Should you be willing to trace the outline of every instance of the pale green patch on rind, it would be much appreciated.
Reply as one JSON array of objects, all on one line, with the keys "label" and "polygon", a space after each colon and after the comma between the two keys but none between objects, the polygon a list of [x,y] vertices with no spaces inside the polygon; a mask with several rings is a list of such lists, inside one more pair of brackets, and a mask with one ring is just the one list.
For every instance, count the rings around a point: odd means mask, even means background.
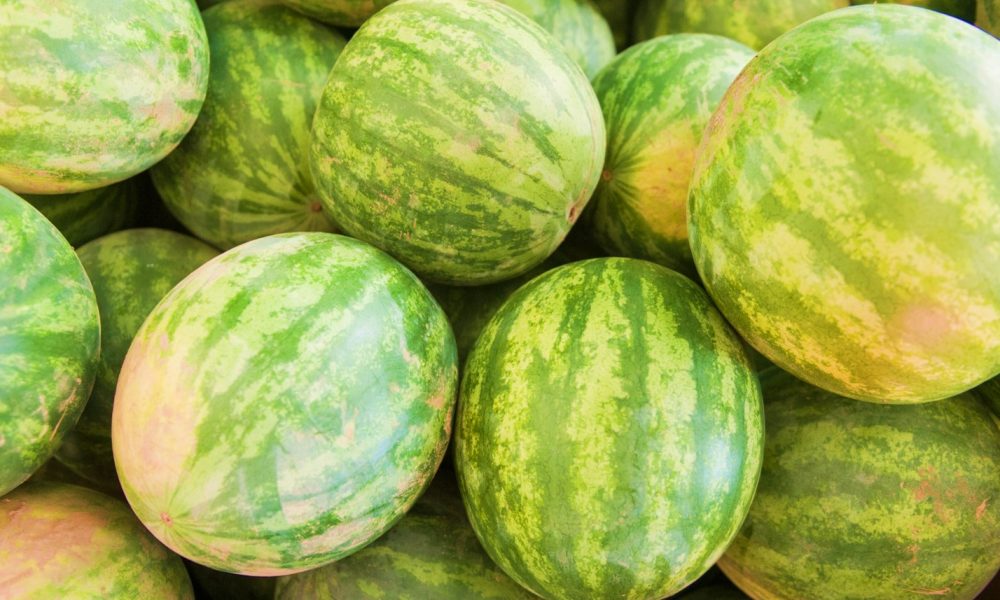
[{"label": "pale green patch on rind", "polygon": [[503,3],[525,14],[552,34],[561,43],[568,54],[584,71],[588,78],[593,78],[616,54],[615,43],[611,30],[606,20],[590,0],[499,0]]},{"label": "pale green patch on rind", "polygon": [[205,264],[174,288],[149,315],[129,349],[119,379],[112,421],[112,442],[119,479],[133,509],[159,539],[187,558],[213,568],[242,574],[273,575],[302,571],[344,557],[378,537],[403,515],[430,479],[442,459],[449,438],[457,375],[455,344],[444,313],[414,275],[384,253],[356,240],[323,232],[276,235],[246,243]]},{"label": "pale green patch on rind", "polygon": [[735,82],[713,118],[699,152],[689,200],[689,234],[696,265],[716,304],[745,339],[779,366],[816,385],[849,397],[878,402],[911,403],[950,397],[1000,372],[1000,273],[991,267],[1000,263],[1000,102],[1000,44],[979,30],[950,17],[911,7],[878,4],[854,7],[819,17],[782,37],[759,54]]},{"label": "pale green patch on rind", "polygon": [[22,483],[51,456],[81,415],[93,385],[100,346],[100,321],[94,292],[79,260],[66,240],[44,216],[18,196],[0,187],[0,358],[0,496]]},{"label": "pale green patch on rind", "polygon": [[720,562],[723,571],[748,594],[758,599],[847,598],[862,600],[894,600],[936,597],[972,600],[1000,568],[1000,431],[985,406],[970,394],[920,406],[888,406],[860,403],[824,392],[773,368],[762,376],[768,430],[760,484],[745,525]]},{"label": "pale green patch on rind", "polygon": [[312,18],[335,25],[343,27],[358,27],[379,10],[390,4],[395,0],[281,0],[284,4]]},{"label": "pale green patch on rind", "polygon": [[1000,0],[979,0],[977,7],[976,21],[976,25],[996,36],[1000,37]]},{"label": "pale green patch on rind", "polygon": [[[899,4],[919,7],[929,9],[956,17],[968,22],[972,22],[975,16],[976,10],[976,0],[877,0],[879,2],[890,4]],[[876,0],[851,0],[851,5],[869,4],[874,3]]]},{"label": "pale green patch on rind", "polygon": [[148,168],[172,151],[194,123],[205,97],[209,67],[208,45],[201,19],[193,0],[131,0],[127,2],[84,0],[39,3],[32,0],[7,0],[0,5],[0,184],[25,193],[64,193],[84,191],[117,183]]},{"label": "pale green patch on rind", "polygon": [[120,183],[98,189],[72,194],[36,195],[26,195],[22,197],[41,212],[49,221],[53,223],[72,246],[77,247],[108,233],[129,227],[136,222],[140,201],[140,183],[135,179],[130,179]]},{"label": "pale green patch on rind", "polygon": [[631,33],[634,12],[637,4],[636,0],[593,0],[593,3],[605,17],[612,31],[617,49],[622,52],[628,45]]},{"label": "pale green patch on rind", "polygon": [[119,372],[133,338],[145,319],[161,299],[188,274],[218,254],[217,250],[194,238],[175,232],[157,229],[132,229],[102,237],[79,248],[78,255],[93,285],[101,317],[102,331],[101,353],[94,388],[86,407],[76,426],[67,436],[55,457],[81,476],[105,487],[117,487],[118,483],[111,447],[111,416]]},{"label": "pale green patch on rind", "polygon": [[730,38],[759,50],[783,33],[804,22],[829,11],[849,6],[849,0],[745,0],[735,3],[731,0],[640,0],[635,20],[634,41],[641,41],[669,33],[710,33]]},{"label": "pale green patch on rind", "polygon": [[85,488],[67,484],[30,482],[0,499],[0,580],[5,598],[43,599],[90,599],[194,600],[194,594],[182,561],[157,542],[140,524],[124,502]]},{"label": "pale green patch on rind", "polygon": [[564,238],[595,188],[604,156],[605,132],[598,102],[586,77],[554,38],[521,13],[493,1],[400,0],[371,19],[353,36],[333,69],[313,124],[312,171],[326,207],[345,231],[386,250],[427,279],[441,283],[467,285],[493,283],[525,273],[549,256]]},{"label": "pale green patch on rind", "polygon": [[660,37],[634,46],[620,55],[594,78],[594,86],[601,104],[608,132],[608,144],[603,175],[583,220],[595,239],[611,254],[651,260],[692,276],[696,275],[687,237],[687,196],[697,148],[709,120],[731,83],[755,53],[748,47],[720,36],[700,34],[678,34]]},{"label": "pale green patch on rind", "polygon": [[757,381],[739,341],[699,287],[683,276],[648,262],[631,259],[594,259],[559,267],[531,281],[512,296],[487,325],[466,363],[457,423],[455,458],[464,500],[475,531],[491,557],[518,582],[545,598],[650,598],[670,595],[692,582],[713,564],[737,531],[753,497],[763,448],[762,409]]},{"label": "pale green patch on rind", "polygon": [[340,34],[269,0],[251,0],[226,3],[203,13],[211,51],[211,71],[208,94],[197,123],[179,147],[151,171],[155,185],[172,213],[195,235],[224,250],[266,235],[296,231],[332,231],[334,226],[324,213],[309,171],[308,158],[311,122],[329,72],[346,42]]}]

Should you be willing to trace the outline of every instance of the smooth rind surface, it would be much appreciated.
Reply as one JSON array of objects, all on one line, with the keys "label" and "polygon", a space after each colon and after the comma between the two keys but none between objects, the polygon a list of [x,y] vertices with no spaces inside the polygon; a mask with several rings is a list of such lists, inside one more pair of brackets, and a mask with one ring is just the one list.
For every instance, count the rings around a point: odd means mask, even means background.
[{"label": "smooth rind surface", "polygon": [[505,4],[525,14],[552,34],[562,45],[571,58],[581,67],[588,78],[592,78],[609,62],[615,57],[616,52],[613,34],[605,18],[590,0],[500,0]]},{"label": "smooth rind surface", "polygon": [[341,27],[358,27],[379,10],[392,3],[395,0],[282,0],[284,4],[309,17]]},{"label": "smooth rind surface", "polygon": [[139,212],[141,188],[139,182],[133,178],[110,186],[73,194],[37,195],[24,195],[23,198],[41,212],[49,221],[53,223],[72,246],[77,247],[108,233],[129,227],[136,221]]}]

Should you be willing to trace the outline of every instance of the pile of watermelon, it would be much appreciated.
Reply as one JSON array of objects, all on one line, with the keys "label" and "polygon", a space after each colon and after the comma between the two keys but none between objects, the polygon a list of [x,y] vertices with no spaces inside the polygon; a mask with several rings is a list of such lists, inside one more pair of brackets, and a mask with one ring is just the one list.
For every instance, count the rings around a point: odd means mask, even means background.
[{"label": "pile of watermelon", "polygon": [[1000,39],[1000,1],[626,0],[0,0],[0,597],[16,599],[633,599],[1000,599],[1000,481]]}]

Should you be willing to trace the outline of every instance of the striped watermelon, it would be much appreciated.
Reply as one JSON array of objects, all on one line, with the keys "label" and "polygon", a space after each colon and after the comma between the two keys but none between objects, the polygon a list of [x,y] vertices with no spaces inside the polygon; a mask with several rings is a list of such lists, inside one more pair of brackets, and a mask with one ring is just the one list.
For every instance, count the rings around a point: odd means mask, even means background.
[{"label": "striped watermelon", "polygon": [[759,488],[745,525],[719,564],[725,573],[748,594],[757,599],[828,598],[898,599],[939,597],[971,600],[992,578],[1000,566],[1000,435],[985,405],[970,394],[923,405],[889,406],[854,402],[801,382],[775,368],[762,375],[768,431]]},{"label": "striped watermelon", "polygon": [[167,155],[193,125],[204,100],[208,76],[208,50],[204,27],[192,0],[131,0],[123,3],[104,0],[49,1],[7,0],[0,4],[0,166],[0,184],[19,192],[42,194],[77,192],[109,185],[143,171]]},{"label": "striped watermelon", "polygon": [[368,600],[399,598],[447,600],[528,600],[535,597],[506,576],[490,559],[483,550],[466,518],[456,486],[450,473],[444,472],[436,477],[434,483],[401,521],[370,546],[347,558],[316,570],[279,578],[274,600],[333,600],[337,599]]},{"label": "striped watermelon", "polygon": [[877,4],[846,9],[816,19],[787,34],[760,53],[735,82],[713,118],[696,163],[689,205],[690,242],[699,272],[721,311],[743,336],[774,363],[809,382],[839,394],[868,401],[910,403],[940,399],[964,391],[1000,371],[1000,268],[1000,228],[1000,72],[1000,44],[972,26],[931,11],[903,6]]},{"label": "striped watermelon", "polygon": [[131,229],[102,237],[79,248],[78,255],[93,285],[101,315],[102,331],[102,349],[94,388],[87,405],[76,427],[68,434],[56,454],[57,459],[84,478],[107,487],[117,487],[118,483],[111,447],[111,417],[119,371],[134,336],[152,309],[174,286],[195,269],[218,254],[215,249],[187,235],[159,229]]},{"label": "striped watermelon", "polygon": [[605,134],[598,103],[588,80],[552,37],[525,16],[492,0],[400,0],[379,13],[352,37],[332,72],[313,125],[312,168],[326,208],[345,231],[388,251],[428,280],[449,284],[476,285],[496,282],[522,274],[542,262],[560,244],[594,190],[603,163]]},{"label": "striped watermelon", "polygon": [[113,454],[127,499],[146,526],[168,546],[193,561],[222,571],[253,575],[275,575],[306,570],[346,556],[381,535],[408,509],[436,471],[448,443],[457,377],[455,346],[445,315],[416,277],[387,255],[357,240],[323,232],[274,235],[245,244],[208,262],[175,287],[151,313],[132,342],[119,378],[112,421]]},{"label": "striped watermelon", "polygon": [[613,33],[616,46],[619,51],[624,50],[629,44],[634,13],[637,4],[636,0],[593,0],[593,2],[606,19]]},{"label": "striped watermelon", "polygon": [[979,0],[977,8],[976,24],[980,27],[996,36],[1000,37],[1000,0]]},{"label": "striped watermelon", "polygon": [[559,40],[568,54],[584,71],[591,79],[602,68],[615,57],[616,52],[613,34],[606,20],[590,0],[499,0],[505,4],[512,7],[528,16]]},{"label": "striped watermelon", "polygon": [[739,341],[701,289],[687,278],[652,263],[632,259],[608,258],[582,261],[554,269],[528,283],[509,298],[485,328],[465,364],[456,428],[455,461],[463,496],[472,525],[491,558],[515,580],[544,598],[661,598],[687,586],[712,565],[738,530],[754,494],[761,461],[763,429],[761,401],[756,377]]},{"label": "striped watermelon", "polygon": [[850,0],[745,0],[738,2],[731,0],[640,0],[633,33],[634,41],[641,41],[669,33],[699,32],[721,35],[738,41],[758,50],[789,29],[823,13],[848,6]]},{"label": "striped watermelon", "polygon": [[382,8],[392,3],[395,0],[280,0],[286,5],[312,18],[342,27],[357,27]]},{"label": "striped watermelon", "polygon": [[291,231],[330,231],[334,227],[325,215],[311,179],[307,157],[311,122],[326,78],[345,42],[341,35],[270,0],[227,2],[203,13],[210,44],[212,64],[208,96],[198,122],[180,147],[151,171],[155,185],[169,208],[193,234],[224,250],[258,237]]},{"label": "striped watermelon", "polygon": [[696,277],[687,236],[687,194],[698,144],[713,112],[731,83],[755,53],[749,47],[720,36],[701,34],[677,34],[664,36],[636,45],[620,55],[594,79],[594,86],[601,104],[608,132],[608,145],[602,178],[584,216],[584,222],[596,240],[612,255],[647,259]]},{"label": "striped watermelon", "polygon": [[181,560],[169,552],[146,532],[123,502],[92,490],[68,484],[31,482],[0,499],[0,581],[3,587],[0,596],[11,599],[92,599],[194,600],[192,587]]},{"label": "striped watermelon", "polygon": [[30,205],[12,192],[0,187],[0,348],[0,497],[22,483],[49,458],[78,419],[93,386],[100,345],[100,321],[93,289],[75,253],[55,227]]},{"label": "striped watermelon", "polygon": [[137,219],[141,197],[141,187],[136,177],[105,187],[78,193],[47,195],[24,195],[23,198],[31,204],[53,223],[72,246],[79,246],[101,236],[133,225]]},{"label": "striped watermelon", "polygon": [[[974,21],[976,10],[976,0],[877,0],[878,2],[900,4],[914,6],[928,9],[954,16],[969,22]],[[851,0],[851,5],[868,4],[874,3],[876,0]]]}]

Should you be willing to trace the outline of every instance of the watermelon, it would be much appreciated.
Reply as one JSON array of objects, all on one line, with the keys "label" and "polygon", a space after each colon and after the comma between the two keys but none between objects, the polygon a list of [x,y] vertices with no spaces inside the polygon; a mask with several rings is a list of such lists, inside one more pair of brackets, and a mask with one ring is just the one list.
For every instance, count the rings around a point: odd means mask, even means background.
[{"label": "watermelon", "polygon": [[274,600],[370,600],[394,598],[449,600],[528,600],[535,597],[504,574],[484,552],[466,518],[457,488],[450,473],[442,473],[436,477],[434,483],[400,522],[370,546],[345,559],[313,571],[279,578]]},{"label": "watermelon", "polygon": [[738,2],[731,0],[639,0],[633,34],[634,41],[641,41],[665,34],[691,32],[715,34],[731,38],[755,49],[759,50],[786,31],[823,13],[848,6],[850,0],[745,0]]},{"label": "watermelon", "polygon": [[146,532],[123,502],[95,491],[69,484],[31,482],[0,499],[0,580],[5,598],[41,599],[126,598],[149,600],[178,600],[194,598],[192,587],[181,560],[170,553]]},{"label": "watermelon", "polygon": [[67,434],[55,457],[83,478],[108,487],[116,487],[118,483],[111,447],[111,417],[119,371],[134,336],[145,319],[162,297],[192,271],[218,254],[215,249],[187,235],[159,229],[130,229],[99,238],[78,249],[78,255],[94,287],[102,322],[102,349],[93,391],[77,426]]},{"label": "watermelon", "polygon": [[614,37],[606,20],[590,0],[500,0],[505,4],[514,8],[528,16],[559,40],[568,54],[584,71],[588,78],[592,78],[603,67],[615,57],[616,51]]},{"label": "watermelon", "polygon": [[237,575],[214,570],[186,560],[185,565],[192,580],[197,597],[201,600],[274,600],[276,577],[256,577]]},{"label": "watermelon", "polygon": [[151,171],[154,183],[171,212],[198,237],[224,250],[269,234],[293,231],[333,231],[333,225],[323,212],[309,172],[308,153],[311,122],[327,76],[345,42],[340,34],[269,0],[250,0],[215,6],[203,14],[210,44],[212,65],[208,95],[200,119],[180,147]]},{"label": "watermelon", "polygon": [[763,450],[762,408],[757,379],[739,341],[699,287],[684,276],[653,263],[627,258],[601,258],[577,262],[548,271],[513,294],[488,323],[465,364],[456,428],[455,463],[469,519],[490,557],[513,579],[543,598],[661,598],[682,589],[711,567],[738,530],[754,494]]},{"label": "watermelon", "polygon": [[606,19],[612,31],[616,46],[619,51],[623,50],[629,45],[634,11],[636,6],[636,0],[593,0],[594,4]]},{"label": "watermelon", "polygon": [[79,260],[66,240],[44,216],[17,195],[0,186],[0,351],[0,497],[22,483],[50,457],[79,418],[93,385],[100,346],[100,322],[94,291]]},{"label": "watermelon", "polygon": [[765,444],[764,464],[756,497],[742,530],[719,563],[726,575],[753,598],[856,598],[892,600],[935,596],[972,600],[1000,568],[1000,432],[982,401],[970,394],[921,405],[891,406],[857,402],[810,386],[775,368],[761,375],[768,432]]},{"label": "watermelon", "polygon": [[395,0],[281,0],[284,4],[309,17],[335,25],[345,27],[358,27],[375,13]]},{"label": "watermelon", "polygon": [[849,397],[876,402],[913,403],[950,397],[1000,372],[1000,269],[1000,228],[1000,116],[1000,44],[972,26],[931,11],[904,6],[876,4],[849,8],[818,18],[790,32],[761,52],[736,80],[713,117],[696,161],[689,202],[689,235],[694,258],[706,286],[723,313],[746,340],[777,365],[818,386]]},{"label": "watermelon", "polygon": [[197,8],[192,0],[132,0],[125,2],[94,0],[43,2],[28,0],[5,0],[0,7],[0,133],[0,184],[18,192],[38,194],[71,193],[107,186],[143,171],[167,155],[193,125],[205,97],[209,62],[206,36]]},{"label": "watermelon", "polygon": [[457,376],[455,343],[444,313],[416,277],[389,256],[358,240],[316,232],[270,236],[244,244],[204,264],[166,295],[142,325],[129,350],[119,377],[112,419],[112,442],[116,466],[126,497],[144,524],[165,544],[188,559],[218,570],[249,575],[278,575],[314,568],[349,554],[381,535],[411,506],[437,469],[449,440]]},{"label": "watermelon", "polygon": [[980,27],[996,36],[1000,37],[1000,0],[979,0],[977,7],[976,24]]},{"label": "watermelon", "polygon": [[701,34],[676,34],[664,36],[636,45],[621,54],[594,79],[594,86],[601,104],[608,132],[608,145],[603,173],[595,195],[584,214],[584,223],[604,249],[612,255],[647,259],[696,277],[687,236],[687,196],[696,150],[709,119],[731,83],[755,53],[747,46],[720,36]]},{"label": "watermelon", "polygon": [[366,23],[351,39],[332,71],[313,126],[312,169],[325,206],[343,230],[391,253],[427,280],[445,284],[482,285],[516,277],[541,263],[561,242],[595,189],[604,157],[605,133],[599,105],[588,80],[552,36],[519,12],[490,0],[399,0]]},{"label": "watermelon", "polygon": [[[974,21],[976,10],[976,0],[877,0],[878,2],[900,4],[914,6],[929,9],[956,17],[964,20],[970,22]],[[851,5],[866,4],[870,4],[876,1],[876,0],[851,0]]]},{"label": "watermelon", "polygon": [[72,246],[77,247],[105,234],[131,226],[137,220],[141,198],[141,187],[135,177],[125,181],[105,187],[78,193],[46,195],[23,195],[23,199],[30,203],[55,225]]}]

